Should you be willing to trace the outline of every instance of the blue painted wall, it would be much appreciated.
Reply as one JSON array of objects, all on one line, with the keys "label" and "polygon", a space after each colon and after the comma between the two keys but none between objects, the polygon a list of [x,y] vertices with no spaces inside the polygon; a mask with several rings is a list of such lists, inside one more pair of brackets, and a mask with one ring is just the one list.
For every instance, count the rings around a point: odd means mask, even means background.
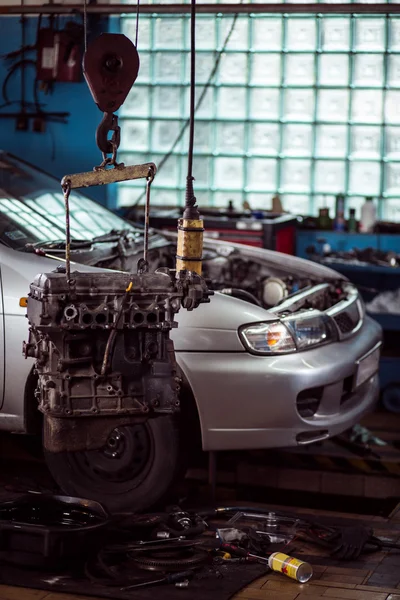
[{"label": "blue painted wall", "polygon": [[[52,123],[47,124],[45,133],[15,131],[15,119],[0,119],[0,148],[15,154],[59,178],[66,174],[90,170],[101,161],[101,155],[95,143],[95,130],[101,119],[101,113],[94,103],[86,83],[82,80],[81,84],[57,83],[52,94],[39,93],[40,102],[46,103],[43,110],[69,112],[68,124]],[[21,47],[21,25],[19,17],[0,17],[0,56]],[[13,75],[7,90],[10,100],[19,100],[21,80],[20,70]],[[27,26],[27,44],[35,43],[37,23],[37,17],[26,18]],[[107,188],[104,186],[89,189],[88,194],[106,205]],[[27,67],[26,76],[27,100],[31,102],[35,68]],[[0,88],[11,64],[0,59]],[[18,110],[18,104],[0,109],[1,112]],[[27,53],[27,58],[35,58],[35,52]],[[64,19],[59,19],[60,27]],[[45,18],[42,25],[47,24]],[[4,101],[0,97],[0,105]],[[104,30],[104,20],[102,24]]]}]

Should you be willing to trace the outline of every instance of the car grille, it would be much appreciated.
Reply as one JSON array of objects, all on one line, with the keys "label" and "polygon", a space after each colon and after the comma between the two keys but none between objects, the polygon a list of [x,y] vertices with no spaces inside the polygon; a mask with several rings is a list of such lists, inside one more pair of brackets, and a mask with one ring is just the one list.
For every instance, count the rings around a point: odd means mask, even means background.
[{"label": "car grille", "polygon": [[349,333],[354,330],[358,323],[359,319],[355,321],[347,312],[343,312],[334,317],[334,319],[340,331],[344,334]]}]

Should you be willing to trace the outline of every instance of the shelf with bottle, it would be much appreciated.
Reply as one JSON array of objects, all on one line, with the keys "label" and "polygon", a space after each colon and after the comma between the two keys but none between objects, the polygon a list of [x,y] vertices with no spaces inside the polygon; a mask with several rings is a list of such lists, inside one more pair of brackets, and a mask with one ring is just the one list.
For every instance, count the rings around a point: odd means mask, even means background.
[{"label": "shelf with bottle", "polygon": [[[335,201],[335,214],[331,219],[329,208],[325,207],[320,208],[316,222],[318,229],[325,231],[330,231],[354,233],[374,233],[377,222],[376,208],[372,197],[366,197],[364,202],[361,207],[360,212],[360,219],[357,220],[355,207],[349,207],[348,212],[346,209],[346,197],[342,194],[337,194]],[[305,219],[305,224],[309,223],[311,219]]]}]

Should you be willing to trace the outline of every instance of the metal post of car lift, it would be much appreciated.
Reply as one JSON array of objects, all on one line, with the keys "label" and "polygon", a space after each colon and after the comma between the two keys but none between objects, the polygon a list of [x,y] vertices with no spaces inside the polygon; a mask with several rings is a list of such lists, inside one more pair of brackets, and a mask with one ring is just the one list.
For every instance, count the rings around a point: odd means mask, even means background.
[{"label": "metal post of car lift", "polygon": [[211,496],[211,500],[214,502],[216,499],[216,482],[217,466],[217,462],[216,458],[217,454],[215,451],[209,451],[208,456],[209,461],[208,468],[208,483]]}]

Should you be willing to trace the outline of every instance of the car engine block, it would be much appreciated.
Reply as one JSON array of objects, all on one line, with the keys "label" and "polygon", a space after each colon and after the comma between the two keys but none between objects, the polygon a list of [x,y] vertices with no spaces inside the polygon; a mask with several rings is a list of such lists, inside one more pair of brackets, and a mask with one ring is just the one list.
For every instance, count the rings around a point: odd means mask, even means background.
[{"label": "car engine block", "polygon": [[113,428],[162,414],[170,414],[179,410],[179,384],[172,341],[169,337],[170,329],[178,325],[173,318],[182,306],[190,310],[209,300],[209,292],[203,279],[193,272],[177,272],[164,268],[153,273],[139,272],[134,275],[116,272],[73,272],[67,282],[64,268],[60,268],[55,272],[37,275],[30,287],[27,314],[30,325],[29,341],[24,346],[25,357],[35,357],[38,377],[37,397],[40,411],[45,415],[44,444],[46,449],[53,452],[95,449],[104,445],[108,435]]}]

